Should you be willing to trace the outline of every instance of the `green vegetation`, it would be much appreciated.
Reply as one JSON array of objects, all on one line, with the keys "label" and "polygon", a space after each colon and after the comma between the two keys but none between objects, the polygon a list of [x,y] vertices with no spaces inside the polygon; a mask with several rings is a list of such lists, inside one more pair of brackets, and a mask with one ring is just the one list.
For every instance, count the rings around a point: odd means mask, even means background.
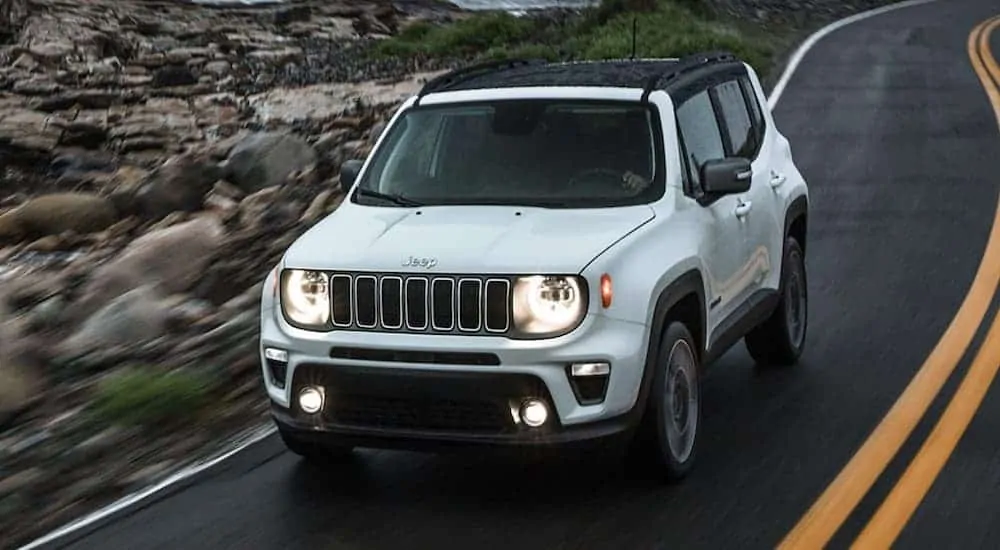
[{"label": "green vegetation", "polygon": [[110,377],[99,383],[91,408],[96,420],[109,424],[132,426],[152,426],[192,420],[207,403],[214,381],[206,375],[188,371],[161,372],[133,369]]},{"label": "green vegetation", "polygon": [[[449,25],[436,25],[420,22],[408,27],[399,34],[378,44],[376,53],[383,56],[455,58],[465,59],[541,58],[552,60],[625,58],[631,56],[633,20],[637,21],[637,57],[675,57],[708,50],[728,50],[746,60],[763,75],[771,68],[774,56],[783,44],[773,34],[738,21],[713,15],[696,0],[604,0],[600,6],[585,11],[578,16],[561,19],[551,16],[537,17],[518,17],[502,12],[475,14]],[[650,5],[649,9],[639,9],[642,4]]]}]

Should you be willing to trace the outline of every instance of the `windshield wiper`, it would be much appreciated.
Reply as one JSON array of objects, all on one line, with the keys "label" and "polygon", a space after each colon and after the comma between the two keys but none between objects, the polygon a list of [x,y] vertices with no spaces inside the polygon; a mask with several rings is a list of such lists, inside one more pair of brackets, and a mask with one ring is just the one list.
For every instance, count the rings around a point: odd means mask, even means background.
[{"label": "windshield wiper", "polygon": [[404,207],[414,207],[423,206],[423,203],[413,200],[397,194],[393,194],[383,193],[369,189],[359,187],[356,192],[357,196],[361,197],[361,196],[379,199]]}]

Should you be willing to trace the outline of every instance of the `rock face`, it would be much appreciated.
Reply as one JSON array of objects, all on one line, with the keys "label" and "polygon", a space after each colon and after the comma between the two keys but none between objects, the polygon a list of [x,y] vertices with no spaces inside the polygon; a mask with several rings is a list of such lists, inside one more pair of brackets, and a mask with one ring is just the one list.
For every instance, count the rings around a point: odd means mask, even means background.
[{"label": "rock face", "polygon": [[226,177],[246,192],[251,193],[283,183],[291,173],[309,168],[316,164],[317,156],[312,147],[301,138],[287,133],[270,132],[255,134],[242,141],[231,152],[227,162]]},{"label": "rock face", "polygon": [[151,284],[159,287],[164,294],[183,293],[196,283],[223,240],[223,227],[214,216],[206,215],[187,222],[153,231],[134,240],[116,257],[93,272],[88,283],[83,288],[80,301],[72,312],[76,319],[92,314],[97,308],[124,293],[142,286]]},{"label": "rock face", "polygon": [[145,285],[117,296],[85,321],[77,332],[59,346],[59,353],[69,357],[75,357],[104,348],[119,346],[136,346],[141,345],[161,335],[166,327],[169,311],[162,306],[163,298],[152,285]]},{"label": "rock face", "polygon": [[220,177],[223,172],[207,153],[194,152],[170,158],[154,172],[149,179],[135,194],[134,212],[148,219],[158,220],[175,211],[193,212],[202,209],[205,195]]},{"label": "rock face", "polygon": [[0,433],[12,416],[20,412],[29,405],[33,397],[37,396],[40,385],[37,373],[30,369],[33,365],[25,364],[24,357],[19,348],[21,344],[20,339],[22,328],[16,320],[12,319],[7,308],[5,295],[0,295]]},{"label": "rock face", "polygon": [[84,234],[103,230],[117,221],[118,215],[114,205],[107,199],[99,196],[79,193],[59,193],[35,198],[0,216],[0,237],[36,237],[59,234],[65,232]]},{"label": "rock face", "polygon": [[[258,311],[263,279],[292,241],[338,205],[343,196],[335,177],[344,158],[364,156],[371,144],[370,127],[385,120],[400,101],[417,90],[424,76],[406,78],[415,68],[403,61],[370,62],[356,28],[371,36],[394,30],[407,13],[446,17],[455,11],[437,0],[406,0],[405,11],[380,0],[291,0],[279,5],[206,9],[188,2],[151,2],[144,0],[0,0],[0,263],[0,532],[4,541],[20,545],[138,483],[146,483],[209,442],[225,440],[233,431],[267,419],[259,384]],[[198,419],[200,430],[168,433],[149,426],[130,428],[120,416],[93,423],[105,384],[126,370],[137,372],[141,381],[155,375],[196,374],[197,388],[171,382],[110,397],[112,403],[167,391],[209,392],[218,408]],[[430,60],[422,69],[433,75],[446,62]],[[190,393],[158,401],[183,403]]]}]

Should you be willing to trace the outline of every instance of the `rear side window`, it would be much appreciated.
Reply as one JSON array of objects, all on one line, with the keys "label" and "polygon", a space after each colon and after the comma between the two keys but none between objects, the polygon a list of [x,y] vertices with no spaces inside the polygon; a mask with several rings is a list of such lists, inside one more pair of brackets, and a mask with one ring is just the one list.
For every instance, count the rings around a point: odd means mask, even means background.
[{"label": "rear side window", "polygon": [[739,81],[747,101],[757,137],[758,144],[762,144],[765,136],[765,123],[762,108],[759,102],[755,91],[749,80],[745,77],[741,77]]},{"label": "rear side window", "polygon": [[685,102],[676,110],[676,114],[686,157],[690,181],[694,184],[695,188],[700,187],[700,169],[706,161],[726,157],[722,138],[711,99],[707,91],[703,91],[692,97]]},{"label": "rear side window", "polygon": [[752,160],[758,148],[758,137],[751,119],[751,115],[748,111],[745,97],[738,81],[732,80],[715,87],[715,93],[718,101],[731,148],[731,155]]}]

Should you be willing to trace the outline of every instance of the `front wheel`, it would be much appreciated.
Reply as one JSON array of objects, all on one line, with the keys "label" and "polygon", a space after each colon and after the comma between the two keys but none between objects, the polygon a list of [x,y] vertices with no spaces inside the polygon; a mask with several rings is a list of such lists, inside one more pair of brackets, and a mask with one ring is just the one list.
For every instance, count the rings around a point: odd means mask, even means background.
[{"label": "front wheel", "polygon": [[653,382],[648,399],[647,412],[637,451],[654,466],[666,481],[674,482],[686,477],[694,462],[698,443],[698,431],[701,423],[700,372],[697,345],[689,330],[681,322],[671,322],[666,329],[661,340]]},{"label": "front wheel", "polygon": [[773,313],[760,325],[747,334],[745,342],[748,351],[757,363],[763,365],[791,365],[797,362],[803,351],[806,336],[808,313],[808,298],[804,254],[800,245],[794,237],[787,237],[785,244],[783,255],[779,302]]}]

